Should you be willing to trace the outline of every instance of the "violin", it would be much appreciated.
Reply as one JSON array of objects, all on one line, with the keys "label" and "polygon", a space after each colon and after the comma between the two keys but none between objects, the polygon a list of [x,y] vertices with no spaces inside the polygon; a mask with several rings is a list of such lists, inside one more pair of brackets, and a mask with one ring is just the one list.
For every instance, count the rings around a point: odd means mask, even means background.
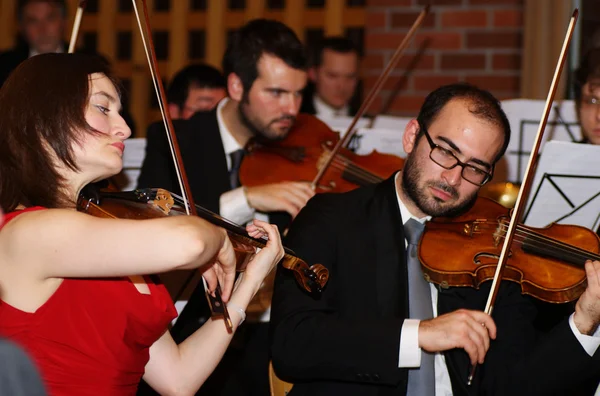
[{"label": "violin", "polygon": [[[426,223],[425,229],[420,241],[418,252],[425,278],[443,288],[451,286],[462,286],[478,288],[481,283],[493,278],[510,219],[509,210],[488,198],[479,197],[472,208],[465,214],[454,218],[436,218]],[[518,224],[502,278],[521,284],[522,292],[544,301],[554,303],[564,303],[576,300],[586,288],[586,275],[584,267],[586,260],[600,260],[600,239],[596,233],[584,227],[572,225],[553,224],[544,228],[536,228]],[[444,260],[438,259],[443,254]]]},{"label": "violin", "polygon": [[[173,215],[186,215],[182,198],[163,189],[141,189],[125,192],[97,190],[88,185],[79,196],[77,204],[78,211],[103,218],[115,218],[139,220],[157,218]],[[264,248],[267,242],[266,238],[254,238],[249,236],[244,228],[200,206],[196,206],[198,216],[211,223],[226,230],[231,241],[236,255],[237,270],[242,272],[258,248]],[[321,292],[328,279],[328,270],[319,263],[311,266],[296,256],[292,250],[284,248],[285,253],[282,263],[283,267],[293,271],[296,279],[301,286],[309,293]]]},{"label": "violin", "polygon": [[[253,186],[290,180],[311,181],[340,139],[338,134],[317,118],[308,114],[299,114],[293,127],[284,140],[268,143],[252,139],[246,146],[247,153],[242,162],[239,175],[242,185]],[[342,192],[349,191],[359,186],[363,186],[383,181],[403,166],[405,160],[396,156],[375,151],[367,155],[359,155],[343,147],[334,157],[331,167],[327,169],[325,175],[316,187],[318,192]]]}]

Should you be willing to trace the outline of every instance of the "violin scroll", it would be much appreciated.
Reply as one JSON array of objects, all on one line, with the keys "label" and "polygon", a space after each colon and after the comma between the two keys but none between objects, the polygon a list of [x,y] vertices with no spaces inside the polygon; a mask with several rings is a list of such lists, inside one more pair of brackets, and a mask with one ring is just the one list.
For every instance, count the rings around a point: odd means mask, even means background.
[{"label": "violin scroll", "polygon": [[286,253],[282,263],[283,267],[293,271],[297,282],[309,293],[321,293],[329,278],[329,272],[327,268],[320,264],[315,264],[309,267],[308,264],[299,258],[290,254]]}]

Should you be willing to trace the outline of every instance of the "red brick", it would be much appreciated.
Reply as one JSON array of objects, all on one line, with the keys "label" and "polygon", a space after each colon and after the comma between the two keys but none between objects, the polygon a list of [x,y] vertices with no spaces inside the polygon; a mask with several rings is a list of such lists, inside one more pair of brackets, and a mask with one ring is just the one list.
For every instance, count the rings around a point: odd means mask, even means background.
[{"label": "red brick", "polygon": [[522,36],[520,32],[482,32],[468,32],[466,36],[466,44],[467,48],[482,48],[486,49],[493,48],[520,48],[522,43]]},{"label": "red brick", "polygon": [[496,70],[521,70],[521,54],[494,54],[492,60],[492,68]]},{"label": "red brick", "polygon": [[377,12],[371,11],[373,12],[368,12],[366,15],[365,27],[370,28],[382,28],[387,27],[386,19],[387,13],[385,12]]},{"label": "red brick", "polygon": [[433,9],[436,6],[460,5],[461,5],[463,1],[464,0],[417,0],[417,4],[423,6],[427,5],[431,5]]},{"label": "red brick", "polygon": [[366,70],[375,69],[383,69],[384,65],[385,58],[383,54],[369,54],[362,59],[361,64],[362,68]]},{"label": "red brick", "polygon": [[489,90],[508,91],[518,91],[520,88],[520,78],[518,75],[512,76],[500,76],[491,74],[493,75],[467,76],[466,81],[479,87],[485,89]]},{"label": "red brick", "polygon": [[401,42],[406,34],[400,33],[381,33],[371,32],[367,31],[365,42],[365,48],[370,50],[379,49],[395,49]]},{"label": "red brick", "polygon": [[[435,63],[435,56],[430,54],[416,53],[412,52],[405,52],[400,58],[397,62],[393,70],[399,71],[408,70],[433,70]],[[386,65],[387,67],[387,61],[382,59],[383,66],[374,68],[370,67],[364,66],[364,69],[368,69],[372,72],[381,72]],[[387,56],[388,62],[392,55],[392,51],[390,51],[388,58]]]},{"label": "red brick", "polygon": [[484,6],[493,5],[507,5],[509,4],[518,5],[522,7],[524,3],[524,0],[468,0],[469,3],[473,5],[486,5]]},{"label": "red brick", "polygon": [[440,68],[443,70],[478,70],[485,69],[486,59],[485,54],[473,54],[467,53],[465,54],[442,54]]},{"label": "red brick", "polygon": [[[392,101],[390,105],[388,110],[389,112],[398,113],[409,116],[416,116],[425,98],[425,95],[420,95],[402,96],[396,95]],[[389,93],[382,93],[383,97],[387,99]]]},{"label": "red brick", "polygon": [[430,33],[425,33],[417,34],[415,38],[413,46],[419,49],[423,44],[428,49],[460,49],[462,46],[462,34],[454,32],[434,32]]},{"label": "red brick", "polygon": [[457,76],[451,76],[429,75],[423,76],[419,76],[413,76],[413,87],[415,91],[425,91],[428,93],[434,90],[443,85],[455,83],[462,80]]},{"label": "red brick", "polygon": [[435,64],[435,59],[434,55],[419,53],[415,53],[405,52],[398,62],[395,68],[397,70],[407,69],[416,70],[430,70],[434,68]]},{"label": "red brick", "polygon": [[[406,75],[401,75],[399,76],[388,76],[388,77],[381,88],[383,90],[394,90],[400,87],[405,87],[407,83]],[[379,74],[370,76],[363,79],[363,83],[365,88],[365,92],[369,92],[379,78]]]},{"label": "red brick", "polygon": [[523,27],[523,11],[514,9],[512,10],[498,10],[494,11],[493,16],[493,26],[498,27]]},{"label": "red brick", "polygon": [[407,6],[412,5],[412,0],[367,0],[366,5],[367,3],[367,9],[371,7],[382,6]]},{"label": "red brick", "polygon": [[483,10],[463,11],[455,11],[453,10],[444,12],[441,16],[441,25],[443,28],[448,27],[486,27],[488,23],[487,11]]},{"label": "red brick", "polygon": [[[417,18],[420,12],[411,12],[408,11],[404,12],[395,12],[391,14],[391,28],[409,28],[413,25]],[[420,27],[422,28],[427,27],[435,27],[435,16],[433,13],[429,13],[424,19]]]}]

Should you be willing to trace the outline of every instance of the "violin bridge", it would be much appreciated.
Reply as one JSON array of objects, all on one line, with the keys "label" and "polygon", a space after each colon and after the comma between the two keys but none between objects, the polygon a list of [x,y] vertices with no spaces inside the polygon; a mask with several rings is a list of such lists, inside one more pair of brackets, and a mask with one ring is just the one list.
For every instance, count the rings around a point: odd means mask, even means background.
[{"label": "violin bridge", "polygon": [[498,247],[502,242],[506,235],[507,225],[505,220],[501,219],[497,222],[497,226],[492,236],[494,243],[495,247]]}]

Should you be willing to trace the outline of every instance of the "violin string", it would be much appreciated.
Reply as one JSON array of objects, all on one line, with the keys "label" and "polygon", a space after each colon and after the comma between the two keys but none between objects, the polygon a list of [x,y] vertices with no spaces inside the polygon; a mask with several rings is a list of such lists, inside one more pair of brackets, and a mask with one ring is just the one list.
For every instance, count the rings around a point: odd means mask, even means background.
[{"label": "violin string", "polygon": [[351,161],[346,157],[339,155],[334,159],[333,165],[339,169],[368,183],[374,183],[381,182],[383,179]]},{"label": "violin string", "polygon": [[595,259],[600,260],[600,256],[592,252],[587,251],[578,247],[570,245],[559,240],[547,237],[541,234],[527,229],[522,226],[517,226],[517,228],[521,230],[521,234],[524,235],[531,240],[538,243],[543,247],[549,246],[556,249],[561,252],[575,255],[585,260],[591,257]]},{"label": "violin string", "polygon": [[337,160],[333,162],[331,167],[335,168],[339,170],[343,173],[356,177],[360,181],[365,183],[362,184],[369,184],[369,183],[373,184],[382,180],[375,176],[368,173],[363,172],[359,169],[353,169],[352,165],[348,165],[347,163]]},{"label": "violin string", "polygon": [[[559,252],[573,255],[584,261],[592,258],[600,261],[600,255],[575,246],[570,245],[556,239],[550,238],[519,225],[514,235],[521,238],[516,240],[523,242],[524,244],[526,239],[530,239],[528,241],[533,246],[536,242],[538,247],[549,247],[557,249]],[[490,228],[494,229],[497,228],[497,223],[488,221],[489,222],[479,222],[486,225],[482,228]],[[506,230],[509,226],[503,221],[500,225],[502,230]]]}]

